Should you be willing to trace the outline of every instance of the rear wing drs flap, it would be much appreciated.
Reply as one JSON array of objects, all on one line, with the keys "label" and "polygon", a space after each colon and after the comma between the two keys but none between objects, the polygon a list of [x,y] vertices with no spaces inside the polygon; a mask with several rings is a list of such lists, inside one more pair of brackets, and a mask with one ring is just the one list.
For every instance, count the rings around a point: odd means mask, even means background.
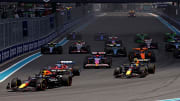
[{"label": "rear wing drs flap", "polygon": [[58,61],[57,64],[75,64],[75,62],[73,61]]},{"label": "rear wing drs flap", "polygon": [[106,55],[106,52],[92,52],[92,55]]}]

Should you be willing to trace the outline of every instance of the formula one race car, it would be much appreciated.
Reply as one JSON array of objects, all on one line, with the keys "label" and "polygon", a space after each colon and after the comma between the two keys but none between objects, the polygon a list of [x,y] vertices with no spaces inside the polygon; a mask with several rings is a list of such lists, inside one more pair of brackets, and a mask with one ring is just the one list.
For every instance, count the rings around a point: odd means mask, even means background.
[{"label": "formula one race car", "polygon": [[170,42],[166,42],[165,47],[166,51],[174,51],[174,50],[179,48],[180,46],[180,39],[176,40]]},{"label": "formula one race car", "polygon": [[133,48],[134,52],[130,52],[128,58],[129,56],[129,61],[131,62],[135,59],[133,58],[144,59],[149,59],[151,63],[152,62],[155,62],[156,60],[154,52],[150,50],[147,49],[149,48]]},{"label": "formula one race car", "polygon": [[128,13],[128,17],[136,17],[135,11],[134,10],[130,10]]},{"label": "formula one race car", "polygon": [[112,58],[108,57],[105,56],[106,53],[104,52],[92,52],[92,55],[94,56],[87,56],[84,61],[84,68],[90,68],[95,67],[93,68],[98,68],[102,67],[111,68],[112,62]]},{"label": "formula one race car", "polygon": [[95,34],[95,40],[98,41],[103,41],[108,39],[108,35],[105,33],[99,32],[99,34],[98,32],[96,36]]},{"label": "formula one race car", "polygon": [[29,79],[22,82],[20,79],[16,78],[13,78],[9,84],[8,82],[7,89],[9,91],[27,91],[31,90],[34,91],[45,90],[47,87],[47,82],[44,78],[39,76],[38,78],[37,76],[35,77],[30,78],[32,77],[27,78]]},{"label": "formula one race car", "polygon": [[146,39],[145,38],[144,43],[143,43],[139,46],[142,48],[154,49],[158,49],[158,44],[156,42],[152,42],[152,39]]},{"label": "formula one race car", "polygon": [[44,54],[62,54],[63,50],[62,46],[59,45],[55,43],[48,43],[48,44],[41,47],[41,53]]},{"label": "formula one race car", "polygon": [[69,50],[69,54],[83,53],[86,54],[86,53],[90,53],[90,46],[88,45],[83,41],[76,41],[78,42],[74,42],[70,45]]},{"label": "formula one race car", "polygon": [[67,75],[67,73],[71,76],[79,76],[80,74],[80,67],[76,66],[74,66],[75,62],[73,61],[58,61],[58,63],[53,67],[49,67],[51,68],[47,69],[53,72],[59,73],[63,74],[61,73],[66,73]]},{"label": "formula one race car", "polygon": [[82,35],[78,32],[73,32],[69,34],[67,34],[66,38],[67,36],[67,40],[81,40],[82,39]]},{"label": "formula one race car", "polygon": [[166,33],[164,39],[165,42],[171,42],[177,40],[175,39],[180,37],[180,36],[179,36],[175,33]]},{"label": "formula one race car", "polygon": [[[119,67],[115,68],[114,72],[114,76],[115,78],[120,77],[124,78],[125,76],[125,78],[138,77],[143,78],[147,76],[149,74],[154,74],[155,72],[155,64],[150,63],[146,63],[143,61],[150,61],[145,59],[139,59],[141,60],[137,60],[136,62],[133,62],[129,64],[124,64]],[[142,60],[143,62],[140,61]]]},{"label": "formula one race car", "polygon": [[105,43],[105,49],[104,49],[106,53],[106,55],[113,56],[127,56],[126,48],[124,47],[121,40],[107,40]]},{"label": "formula one race car", "polygon": [[151,38],[147,35],[149,34],[136,34],[135,41],[137,43],[144,43],[144,40],[150,39]]},{"label": "formula one race car", "polygon": [[35,91],[44,90],[48,88],[51,88],[57,86],[71,86],[72,82],[72,78],[71,76],[66,74],[62,75],[58,75],[57,73],[54,73],[48,70],[44,70],[37,75],[34,76],[36,77],[29,77],[28,80],[23,81],[23,83],[20,79],[16,78],[13,78],[9,84],[8,82],[7,89],[10,91],[28,91],[30,90]]}]

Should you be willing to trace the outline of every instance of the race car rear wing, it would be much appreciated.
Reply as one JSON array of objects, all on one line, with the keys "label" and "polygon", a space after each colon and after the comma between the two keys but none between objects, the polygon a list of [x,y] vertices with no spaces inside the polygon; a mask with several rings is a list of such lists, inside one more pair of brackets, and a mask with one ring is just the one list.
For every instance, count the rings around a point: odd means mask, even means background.
[{"label": "race car rear wing", "polygon": [[112,47],[120,47],[122,45],[120,44],[106,44],[107,46]]},{"label": "race car rear wing", "polygon": [[133,50],[144,51],[148,50],[148,48],[133,48]]},{"label": "race car rear wing", "polygon": [[107,53],[105,52],[92,52],[92,55],[105,55]]},{"label": "race car rear wing", "polygon": [[151,60],[149,59],[138,59],[138,61],[143,62],[147,62]]},{"label": "race car rear wing", "polygon": [[75,64],[75,62],[73,61],[59,61],[56,63],[61,64]]}]

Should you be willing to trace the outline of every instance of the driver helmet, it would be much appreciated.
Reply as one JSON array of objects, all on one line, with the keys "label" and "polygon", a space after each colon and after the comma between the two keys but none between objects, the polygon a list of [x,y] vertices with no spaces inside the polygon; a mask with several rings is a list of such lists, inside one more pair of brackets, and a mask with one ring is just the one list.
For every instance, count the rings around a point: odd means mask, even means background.
[{"label": "driver helmet", "polygon": [[135,64],[139,64],[139,60],[136,58],[134,58],[134,60]]}]

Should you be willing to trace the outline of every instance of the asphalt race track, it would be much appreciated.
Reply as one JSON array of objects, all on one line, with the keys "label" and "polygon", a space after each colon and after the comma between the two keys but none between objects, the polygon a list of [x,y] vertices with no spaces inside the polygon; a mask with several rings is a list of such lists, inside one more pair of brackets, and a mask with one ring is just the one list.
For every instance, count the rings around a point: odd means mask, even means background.
[{"label": "asphalt race track", "polygon": [[157,19],[154,17],[144,13],[137,13],[137,18],[128,18],[126,14],[116,12],[111,13],[107,13],[103,15],[93,19],[84,29],[79,31],[83,34],[83,38],[91,47],[92,51],[103,51],[104,43],[99,41],[94,41],[94,35],[98,32],[103,32],[116,34],[120,34],[120,39],[122,39],[128,51],[129,51],[133,48],[138,46],[134,41],[135,34],[140,33],[148,33],[155,40],[159,43],[159,50],[155,50],[157,60],[156,65],[156,73],[153,75],[149,75],[144,78],[120,79],[114,79],[113,74],[114,67],[124,63],[128,63],[128,57],[120,57],[113,58],[113,67],[110,69],[82,69],[81,76],[73,78],[73,83],[71,87],[61,87],[38,92],[9,92],[5,89],[8,82],[14,77],[18,77],[22,79],[27,79],[29,75],[33,75],[39,72],[40,68],[51,65],[55,64],[59,60],[72,60],[76,61],[76,65],[81,66],[86,55],[77,54],[69,55],[68,53],[68,49],[70,42],[64,46],[64,55],[45,55],[37,59],[24,67],[7,79],[7,80],[0,84],[0,101],[154,101],[163,99],[174,98],[180,97],[180,59],[175,59],[171,53],[165,52],[165,44],[163,41],[163,36],[165,32],[172,32]]}]

